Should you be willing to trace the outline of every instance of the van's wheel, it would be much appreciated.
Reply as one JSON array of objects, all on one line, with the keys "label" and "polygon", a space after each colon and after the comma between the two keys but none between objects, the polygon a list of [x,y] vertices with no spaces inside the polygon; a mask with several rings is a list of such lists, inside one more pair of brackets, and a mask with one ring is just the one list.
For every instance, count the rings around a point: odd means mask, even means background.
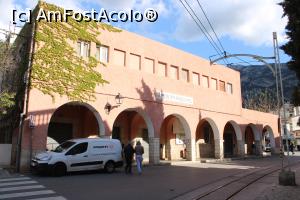
[{"label": "van's wheel", "polygon": [[108,161],[105,165],[105,170],[107,173],[111,173],[114,172],[115,168],[115,165],[113,161]]},{"label": "van's wheel", "polygon": [[59,176],[64,176],[66,173],[66,166],[62,163],[56,163],[52,168],[52,175],[54,176],[61,177]]}]

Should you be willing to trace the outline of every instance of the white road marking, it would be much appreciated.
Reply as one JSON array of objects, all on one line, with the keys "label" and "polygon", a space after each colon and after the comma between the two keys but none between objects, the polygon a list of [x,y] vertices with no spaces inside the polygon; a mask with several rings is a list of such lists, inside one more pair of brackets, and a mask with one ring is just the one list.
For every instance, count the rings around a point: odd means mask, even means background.
[{"label": "white road marking", "polygon": [[31,178],[27,177],[23,177],[21,178],[10,178],[0,179],[0,182],[14,181],[24,180],[28,180]]},{"label": "white road marking", "polygon": [[35,189],[45,188],[43,185],[32,185],[28,186],[22,186],[14,187],[0,188],[0,192],[16,191],[19,190]]},{"label": "white road marking", "polygon": [[34,184],[38,182],[36,181],[22,181],[18,182],[10,182],[0,183],[0,187],[7,186],[19,185],[30,184]]},{"label": "white road marking", "polygon": [[3,194],[0,195],[0,199],[16,198],[17,197],[25,197],[37,195],[50,194],[54,194],[55,192],[51,190],[41,190],[41,191],[25,192],[19,193]]},{"label": "white road marking", "polygon": [[58,197],[50,197],[42,198],[28,199],[26,200],[67,200],[67,199],[61,196],[56,196]]}]

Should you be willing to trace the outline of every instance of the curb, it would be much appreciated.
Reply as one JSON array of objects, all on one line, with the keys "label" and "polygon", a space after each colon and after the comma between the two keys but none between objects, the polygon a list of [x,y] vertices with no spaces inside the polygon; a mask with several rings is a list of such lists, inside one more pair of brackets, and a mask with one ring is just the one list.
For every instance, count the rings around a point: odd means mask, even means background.
[{"label": "curb", "polygon": [[11,175],[8,170],[1,168],[0,169],[0,178],[4,178],[12,176]]}]

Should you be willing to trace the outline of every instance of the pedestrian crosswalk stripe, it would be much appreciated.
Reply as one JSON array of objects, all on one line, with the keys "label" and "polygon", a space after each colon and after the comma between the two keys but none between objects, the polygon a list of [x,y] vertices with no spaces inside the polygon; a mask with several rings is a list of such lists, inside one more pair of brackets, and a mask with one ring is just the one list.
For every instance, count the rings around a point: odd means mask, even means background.
[{"label": "pedestrian crosswalk stripe", "polygon": [[25,197],[37,195],[50,194],[54,194],[55,192],[51,190],[43,190],[39,191],[27,192],[16,193],[4,194],[0,194],[0,199],[6,199],[20,197]]},{"label": "pedestrian crosswalk stripe", "polygon": [[45,188],[43,185],[32,185],[28,186],[22,186],[14,187],[0,188],[0,192],[16,191],[19,190],[35,189]]},{"label": "pedestrian crosswalk stripe", "polygon": [[28,199],[26,200],[67,200],[67,199],[61,196],[56,196],[58,197],[50,197],[42,198]]},{"label": "pedestrian crosswalk stripe", "polygon": [[18,182],[10,182],[0,183],[0,187],[7,186],[19,185],[30,184],[34,184],[38,182],[36,181],[22,181]]},{"label": "pedestrian crosswalk stripe", "polygon": [[28,180],[31,178],[27,177],[22,177],[20,178],[10,178],[0,179],[0,182],[14,181],[24,180]]}]

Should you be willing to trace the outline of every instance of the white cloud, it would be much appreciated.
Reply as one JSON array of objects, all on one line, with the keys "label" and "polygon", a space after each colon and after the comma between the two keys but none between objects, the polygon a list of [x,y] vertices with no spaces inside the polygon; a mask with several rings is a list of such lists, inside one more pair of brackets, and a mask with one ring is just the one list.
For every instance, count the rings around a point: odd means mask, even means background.
[{"label": "white cloud", "polygon": [[[0,3],[0,39],[3,40],[6,38],[6,34],[7,34],[9,30],[14,32],[17,33],[20,31],[20,27],[15,27],[12,22],[13,16],[13,11],[14,9],[18,10],[20,9],[20,5],[14,3],[14,0],[8,0],[4,1],[1,0]],[[11,37],[11,42],[15,39],[15,35]]]},{"label": "white cloud", "polygon": [[[288,19],[282,17],[283,12],[281,6],[277,5],[280,1],[278,0],[220,0],[216,1],[204,0],[201,3],[214,27],[214,28],[218,35],[222,37],[226,36],[235,40],[239,40],[248,45],[257,46],[264,45],[268,46],[272,44],[272,32],[277,31],[279,42],[283,42],[285,37],[284,29]],[[176,7],[182,11],[177,22],[177,26],[175,32],[175,37],[179,40],[187,42],[192,42],[201,40],[204,37],[201,32],[182,5]],[[200,16],[201,21],[206,21],[198,5],[195,1],[188,1],[197,12],[198,16]],[[205,27],[209,28],[209,25],[205,23]]]},{"label": "white cloud", "polygon": [[0,28],[4,29],[8,29],[9,27],[9,22],[11,21],[12,17],[12,10],[13,10],[15,6],[14,5],[13,0],[1,0],[0,3]]},{"label": "white cloud", "polygon": [[93,0],[82,0],[82,2],[91,3],[92,3],[96,4],[109,11],[115,10],[113,11],[127,10],[134,9],[132,10],[137,10],[142,12],[146,9],[148,8],[152,8],[156,10],[160,15],[160,16],[164,16],[168,14],[168,10],[166,4],[164,0],[113,0],[115,1],[109,0],[99,0],[96,2]]}]

